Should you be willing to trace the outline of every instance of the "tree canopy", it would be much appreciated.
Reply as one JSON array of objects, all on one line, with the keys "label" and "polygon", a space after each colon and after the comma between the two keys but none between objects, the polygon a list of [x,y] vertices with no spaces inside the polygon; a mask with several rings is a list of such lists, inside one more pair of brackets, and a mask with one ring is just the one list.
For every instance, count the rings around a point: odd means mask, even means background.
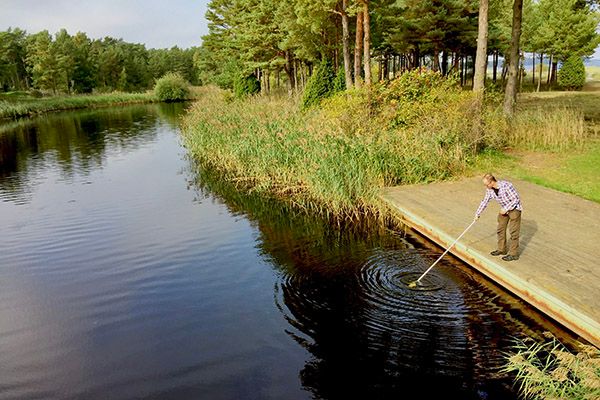
[{"label": "tree canopy", "polygon": [[37,89],[47,91],[67,93],[88,93],[94,90],[103,91],[140,91],[152,88],[156,80],[168,72],[176,72],[192,83],[199,83],[199,48],[182,49],[175,47],[168,49],[146,49],[144,45],[130,43],[110,37],[99,39],[90,39],[85,33],[79,32],[72,36],[63,28],[53,36],[46,30],[31,35],[18,28],[0,32],[0,90],[12,90]]}]

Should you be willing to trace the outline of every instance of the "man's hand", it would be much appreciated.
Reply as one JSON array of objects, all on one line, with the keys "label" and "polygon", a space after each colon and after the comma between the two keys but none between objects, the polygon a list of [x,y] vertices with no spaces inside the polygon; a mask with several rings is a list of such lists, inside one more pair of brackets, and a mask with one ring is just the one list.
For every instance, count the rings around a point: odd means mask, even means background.
[{"label": "man's hand", "polygon": [[500,214],[505,215],[507,214],[507,211],[503,209],[501,209],[500,212]]},{"label": "man's hand", "polygon": [[476,214],[474,218],[474,220],[478,220],[480,217],[481,216]]}]

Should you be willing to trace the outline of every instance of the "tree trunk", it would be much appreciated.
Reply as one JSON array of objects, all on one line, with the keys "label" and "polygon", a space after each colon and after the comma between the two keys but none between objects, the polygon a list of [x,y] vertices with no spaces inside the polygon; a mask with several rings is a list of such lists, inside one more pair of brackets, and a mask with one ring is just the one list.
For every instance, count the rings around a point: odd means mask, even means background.
[{"label": "tree trunk", "polygon": [[369,0],[363,0],[363,19],[364,41],[364,54],[363,58],[365,79],[365,84],[369,86],[371,83],[370,42],[370,25],[369,4]]},{"label": "tree trunk", "polygon": [[284,67],[286,73],[288,77],[288,91],[291,95],[295,89],[296,88],[295,77],[294,65],[291,53],[288,51],[286,51],[285,54],[286,63]]},{"label": "tree trunk", "polygon": [[387,52],[384,56],[383,75],[386,82],[389,80],[389,66],[390,62],[389,55]]},{"label": "tree trunk", "polygon": [[361,75],[361,61],[363,41],[363,18],[362,11],[358,11],[356,18],[356,33],[355,40],[354,63],[354,83],[356,87],[360,87],[362,82]]},{"label": "tree trunk", "polygon": [[346,12],[347,4],[347,0],[343,0],[342,5],[342,12],[341,10],[342,18],[343,42],[344,66],[346,88],[348,89],[352,88],[353,84],[351,65],[349,38],[349,20],[348,16]]},{"label": "tree trunk", "polygon": [[439,51],[436,49],[434,52],[433,58],[432,69],[434,72],[439,72],[440,68],[439,61]]},{"label": "tree trunk", "polygon": [[552,70],[550,83],[553,84],[557,82],[557,62],[555,58],[552,62]]},{"label": "tree trunk", "polygon": [[521,31],[523,0],[514,0],[513,7],[513,13],[511,39],[510,53],[508,69],[508,77],[505,91],[504,106],[504,114],[509,117],[513,115],[516,102],[518,73],[519,61],[519,44],[521,33]]},{"label": "tree trunk", "polygon": [[461,87],[464,86],[464,58],[461,56],[459,60],[460,74],[460,81]]},{"label": "tree trunk", "polygon": [[488,31],[488,0],[480,0],[479,10],[478,27],[477,47],[474,71],[473,90],[475,92],[483,92],[485,87],[485,78],[487,67],[487,53]]},{"label": "tree trunk", "polygon": [[411,69],[418,68],[420,67],[420,53],[418,45],[416,45],[414,51],[414,61]]},{"label": "tree trunk", "polygon": [[442,65],[441,67],[443,76],[447,76],[448,74],[448,54],[447,50],[444,50],[443,52],[442,61]]},{"label": "tree trunk", "polygon": [[532,84],[534,88],[535,86],[535,52],[533,52],[532,55]]},{"label": "tree trunk", "polygon": [[493,53],[493,82],[495,83],[497,79],[497,70],[499,58],[498,56],[498,52],[496,49]]},{"label": "tree trunk", "polygon": [[537,90],[538,93],[540,90],[542,78],[543,57],[543,53],[540,53],[539,72]]},{"label": "tree trunk", "polygon": [[548,61],[548,65],[547,80],[547,86],[550,85],[551,68],[551,64],[553,59],[553,54],[550,54],[550,57]]},{"label": "tree trunk", "polygon": [[519,92],[523,91],[522,90],[522,86],[524,78],[524,53],[521,53],[519,57],[519,72],[518,76],[519,88]]}]

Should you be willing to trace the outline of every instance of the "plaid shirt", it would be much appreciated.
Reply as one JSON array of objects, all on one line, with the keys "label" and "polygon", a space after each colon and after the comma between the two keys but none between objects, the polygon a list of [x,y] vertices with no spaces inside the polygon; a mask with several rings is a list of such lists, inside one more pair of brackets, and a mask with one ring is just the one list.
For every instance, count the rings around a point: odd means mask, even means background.
[{"label": "plaid shirt", "polygon": [[500,180],[498,182],[498,194],[492,189],[486,189],[486,193],[484,198],[481,202],[476,212],[476,216],[479,216],[487,206],[491,199],[495,199],[505,211],[518,210],[522,210],[522,207],[519,195],[513,185],[507,181]]}]

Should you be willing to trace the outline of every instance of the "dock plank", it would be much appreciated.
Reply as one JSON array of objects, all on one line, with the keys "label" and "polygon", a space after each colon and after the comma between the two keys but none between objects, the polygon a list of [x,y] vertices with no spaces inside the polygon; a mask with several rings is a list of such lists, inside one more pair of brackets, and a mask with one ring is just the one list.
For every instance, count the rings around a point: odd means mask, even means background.
[{"label": "dock plank", "polygon": [[[518,261],[506,262],[489,254],[496,246],[496,221],[499,205],[492,200],[480,219],[451,251],[455,255],[483,274],[599,348],[600,346],[600,204],[527,182],[507,178],[514,184],[522,199],[523,209],[521,229],[520,257]],[[385,188],[380,195],[398,214],[405,223],[444,248],[452,243],[472,221],[476,210],[485,192],[480,176],[459,181]]]}]

